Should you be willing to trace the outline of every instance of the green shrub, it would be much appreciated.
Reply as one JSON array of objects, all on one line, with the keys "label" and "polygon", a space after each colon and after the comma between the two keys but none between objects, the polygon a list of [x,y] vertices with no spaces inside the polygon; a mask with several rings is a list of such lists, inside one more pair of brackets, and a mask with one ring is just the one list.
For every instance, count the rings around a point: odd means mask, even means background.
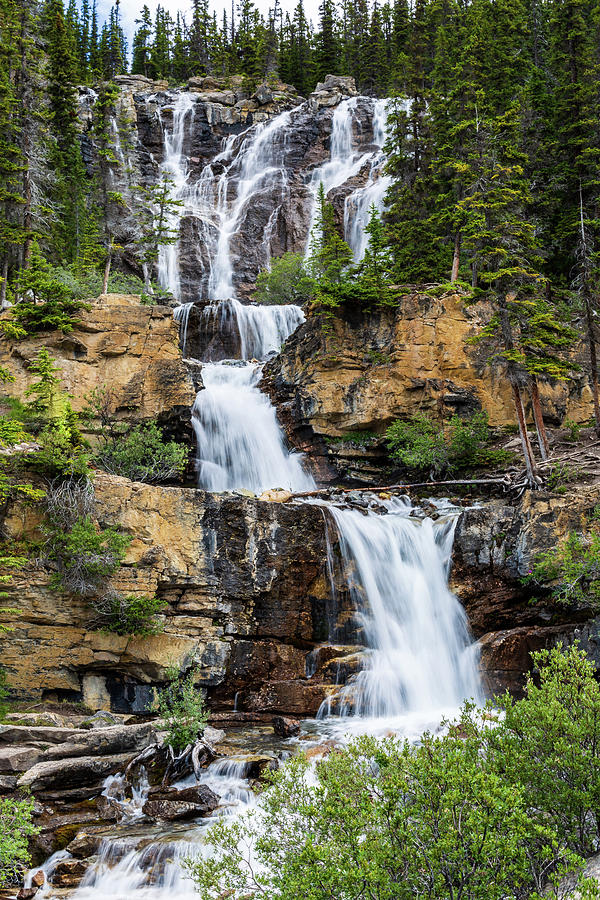
[{"label": "green shrub", "polygon": [[78,477],[86,480],[90,475],[89,465],[90,457],[87,444],[83,439],[78,427],[77,416],[69,407],[64,418],[54,421],[45,426],[37,436],[35,441],[42,446],[36,453],[27,456],[27,463],[29,467],[50,478],[61,477]]},{"label": "green shrub", "polygon": [[89,596],[100,592],[108,579],[119,567],[123,560],[131,538],[114,528],[101,529],[95,526],[90,516],[86,516],[76,520],[68,532],[51,522],[42,528],[47,537],[46,551],[48,559],[56,564],[58,571],[53,577],[51,583],[55,587],[84,596]]},{"label": "green shrub", "polygon": [[531,572],[524,579],[526,583],[542,587],[549,593],[554,602],[566,606],[582,605],[596,607],[600,606],[600,530],[595,522],[594,526],[587,527],[580,533],[572,531],[557,547],[538,554],[534,560]]},{"label": "green shrub", "polygon": [[576,442],[579,440],[581,432],[584,426],[582,423],[578,423],[573,420],[568,419],[564,421],[563,426],[567,432],[566,439],[571,442]]},{"label": "green shrub", "polygon": [[9,418],[5,416],[0,416],[0,447],[9,447],[19,443],[32,440],[32,436],[25,430],[22,423],[15,419]]},{"label": "green shrub", "polygon": [[408,468],[419,471],[428,471],[434,476],[461,469],[504,462],[507,458],[504,451],[492,455],[486,445],[489,440],[488,415],[484,412],[477,412],[467,420],[455,415],[451,418],[445,430],[435,421],[425,414],[417,414],[407,421],[399,420],[393,423],[386,431],[387,445],[391,452],[392,457]]},{"label": "green shrub", "polygon": [[171,669],[168,674],[169,679],[167,683],[158,693],[158,713],[165,722],[167,730],[166,744],[176,751],[182,752],[189,744],[193,745],[201,735],[206,725],[208,717],[201,692],[194,683],[195,672],[191,670],[187,675],[183,675],[177,670]]},{"label": "green shrub", "polygon": [[29,838],[38,832],[32,821],[34,803],[33,799],[23,799],[17,800],[0,798],[0,889],[17,884],[22,877],[23,870],[30,862],[29,845]]},{"label": "green shrub", "polygon": [[165,441],[162,433],[155,421],[134,427],[125,434],[109,436],[97,452],[96,460],[101,467],[110,473],[126,477],[132,480],[153,483],[162,482],[180,476],[184,471],[188,461],[189,449],[185,446],[173,441]]},{"label": "green shrub", "polygon": [[387,445],[393,458],[409,469],[424,471],[429,470],[432,475],[438,475],[447,469],[449,462],[448,448],[439,424],[424,414],[417,414],[407,421],[398,420],[391,425],[386,432]]},{"label": "green shrub", "polygon": [[164,628],[164,624],[158,617],[167,605],[166,601],[155,596],[141,595],[123,595],[116,593],[109,593],[94,604],[95,609],[99,616],[98,625],[103,630],[121,635],[149,636],[161,633]]},{"label": "green shrub", "polygon": [[303,253],[289,252],[282,256],[271,260],[270,268],[262,270],[257,277],[255,298],[258,302],[266,304],[294,304],[301,305],[311,299],[314,294],[314,280],[307,274]]}]

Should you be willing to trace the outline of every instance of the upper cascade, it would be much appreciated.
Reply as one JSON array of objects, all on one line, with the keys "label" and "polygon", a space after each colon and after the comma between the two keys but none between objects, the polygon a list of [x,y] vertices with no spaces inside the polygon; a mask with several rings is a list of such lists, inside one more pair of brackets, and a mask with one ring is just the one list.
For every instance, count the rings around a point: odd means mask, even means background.
[{"label": "upper cascade", "polygon": [[[150,184],[166,176],[171,180],[171,196],[180,204],[168,212],[169,226],[179,234],[178,241],[161,247],[158,262],[159,281],[182,303],[249,297],[258,273],[273,258],[287,251],[305,251],[314,217],[316,193],[322,181],[357,261],[365,252],[363,229],[371,202],[381,209],[389,180],[383,172],[387,101],[357,95],[352,80],[330,76],[306,101],[286,95],[285,104],[272,102],[258,109],[233,107],[227,91],[184,90],[152,90],[153,85],[123,83],[115,107],[113,130],[120,149],[111,163],[111,190],[119,190],[126,204],[113,224],[114,236],[126,253],[137,228],[125,182]],[[83,99],[87,116],[92,116],[95,99],[89,92]]]}]

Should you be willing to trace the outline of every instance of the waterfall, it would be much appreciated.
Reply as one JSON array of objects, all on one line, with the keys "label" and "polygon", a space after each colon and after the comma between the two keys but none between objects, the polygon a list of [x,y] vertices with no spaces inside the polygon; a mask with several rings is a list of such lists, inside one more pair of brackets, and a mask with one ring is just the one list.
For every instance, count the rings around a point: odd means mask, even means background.
[{"label": "waterfall", "polygon": [[433,718],[441,711],[455,709],[467,698],[481,699],[476,646],[470,637],[465,611],[448,588],[447,577],[456,520],[456,511],[441,515],[438,521],[416,518],[408,499],[396,499],[383,504],[388,513],[328,507],[337,529],[343,574],[359,617],[365,644],[372,651],[366,654],[366,666],[344,686],[332,703],[324,704],[318,715],[324,718],[334,710],[340,715],[371,719],[393,720],[408,714],[422,713]]},{"label": "waterfall", "polygon": [[[223,299],[235,296],[234,277],[234,264],[231,244],[233,236],[238,232],[247,204],[263,191],[276,192],[281,206],[288,182],[284,153],[291,113],[286,111],[268,122],[256,125],[238,147],[235,156],[219,177],[218,183],[216,211],[218,235],[208,286],[210,299]],[[233,174],[235,177],[235,196],[231,199],[229,189]],[[223,155],[224,160],[231,155],[235,141],[231,143]],[[277,206],[271,214],[271,220],[278,210]],[[268,242],[263,239],[263,246],[268,246]],[[269,250],[264,261],[268,261]]]},{"label": "waterfall", "polygon": [[370,210],[373,204],[380,213],[384,210],[385,197],[392,180],[390,176],[382,174],[386,159],[383,149],[387,138],[387,99],[375,100],[373,111],[373,142],[378,149],[371,158],[368,178],[365,185],[356,189],[346,197],[344,207],[344,228],[345,238],[352,250],[355,263],[359,262],[364,256],[368,243],[368,235],[364,232],[369,220]]},{"label": "waterfall", "polygon": [[[171,197],[184,203],[188,179],[188,169],[187,158],[184,153],[184,144],[187,126],[192,127],[195,110],[195,99],[192,93],[180,92],[172,108],[173,120],[171,130],[163,125],[164,147],[163,161],[160,166],[160,176],[172,180]],[[179,267],[179,250],[178,241],[159,247],[158,275],[161,286],[169,291],[174,297],[179,298],[181,294],[181,287]],[[178,229],[183,213],[184,206],[168,211],[168,225],[170,229]]]},{"label": "waterfall", "polygon": [[187,336],[190,311],[194,304],[190,302],[190,303],[181,304],[173,310],[173,318],[178,323],[182,357],[185,358],[187,341]]},{"label": "waterfall", "polygon": [[202,375],[205,388],[198,393],[193,409],[193,425],[196,436],[198,451],[197,459],[199,487],[211,491],[246,489],[258,494],[270,488],[284,488],[297,491],[310,490],[315,483],[303,469],[301,456],[287,450],[274,408],[269,399],[258,389],[262,368],[259,364],[208,363],[203,366]]},{"label": "waterfall", "polygon": [[308,490],[315,486],[312,477],[304,469],[301,455],[288,451],[272,402],[257,388],[262,374],[262,361],[271,353],[278,350],[283,342],[304,320],[302,309],[294,306],[245,306],[234,299],[211,305],[202,312],[202,324],[208,338],[212,330],[218,334],[233,330],[238,339],[240,361],[205,362],[202,371],[204,389],[198,392],[192,411],[192,422],[196,437],[198,482],[202,489],[213,491],[246,489],[258,494],[267,489],[279,487],[297,491]]}]

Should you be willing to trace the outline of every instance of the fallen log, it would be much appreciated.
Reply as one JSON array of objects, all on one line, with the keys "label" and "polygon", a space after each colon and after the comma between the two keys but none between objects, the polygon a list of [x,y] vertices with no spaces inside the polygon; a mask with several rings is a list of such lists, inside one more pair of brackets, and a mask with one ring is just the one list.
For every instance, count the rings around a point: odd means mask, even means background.
[{"label": "fallen log", "polygon": [[362,493],[369,492],[383,493],[401,490],[406,491],[416,488],[450,486],[483,485],[502,485],[509,488],[512,483],[511,478],[504,477],[500,478],[476,479],[460,479],[440,481],[430,481],[414,483],[398,484],[383,486],[372,486],[348,488],[324,488],[311,491],[289,493],[289,500],[316,497],[332,492],[346,494],[356,492]]}]

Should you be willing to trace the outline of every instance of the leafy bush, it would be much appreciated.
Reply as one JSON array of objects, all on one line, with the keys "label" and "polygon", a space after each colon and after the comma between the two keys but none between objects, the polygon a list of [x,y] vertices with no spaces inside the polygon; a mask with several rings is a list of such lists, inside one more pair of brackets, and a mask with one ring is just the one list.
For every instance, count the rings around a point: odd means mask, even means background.
[{"label": "leafy bush", "polygon": [[0,889],[9,885],[17,883],[22,875],[22,871],[28,864],[30,859],[28,846],[29,838],[37,833],[38,829],[34,825],[32,819],[34,803],[33,799],[14,800],[0,798]]},{"label": "leafy bush", "polygon": [[455,415],[451,418],[445,431],[441,428],[439,423],[424,414],[417,414],[407,421],[397,420],[386,431],[387,444],[393,458],[411,470],[428,471],[434,476],[464,468],[486,465],[505,461],[507,455],[503,452],[490,456],[490,450],[485,446],[489,438],[488,418],[486,412],[477,412],[468,420]]},{"label": "leafy bush", "polygon": [[533,563],[532,569],[525,579],[526,583],[543,587],[557,604],[568,606],[582,605],[596,607],[600,604],[600,528],[595,524],[578,533],[573,531],[557,547],[538,554]]},{"label": "leafy bush", "polygon": [[501,727],[485,729],[486,752],[491,766],[508,780],[516,785],[526,804],[555,831],[560,845],[583,856],[597,851],[600,822],[600,689],[593,665],[576,645],[566,649],[556,648],[531,654],[538,673],[527,677],[524,699],[515,700],[508,692],[495,702],[506,715]]},{"label": "leafy bush", "polygon": [[158,708],[160,716],[165,722],[167,729],[166,743],[176,751],[183,751],[189,744],[193,745],[205,728],[208,717],[201,692],[194,683],[195,672],[193,670],[184,676],[175,668],[168,672],[169,681],[158,693]]},{"label": "leafy bush", "polygon": [[33,469],[51,478],[60,476],[69,477],[78,477],[85,480],[90,476],[89,465],[90,457],[87,444],[84,440],[79,429],[77,416],[69,406],[64,417],[58,420],[51,422],[37,435],[36,440],[41,446],[37,453],[27,456],[27,463]]},{"label": "leafy bush", "polygon": [[306,272],[303,253],[289,252],[282,256],[271,260],[270,268],[262,270],[257,277],[255,298],[258,302],[266,304],[294,304],[301,305],[311,299],[314,293],[314,282]]},{"label": "leafy bush", "polygon": [[407,421],[398,420],[387,429],[386,434],[387,445],[391,452],[392,457],[410,469],[423,471],[428,470],[434,475],[439,475],[448,467],[449,461],[448,449],[443,433],[438,424],[424,414],[417,414]]},{"label": "leafy bush", "polygon": [[577,876],[583,865],[582,856],[598,848],[600,781],[600,691],[591,665],[577,648],[535,654],[534,661],[539,668],[539,688],[530,676],[522,701],[506,697],[498,701],[505,714],[504,720],[491,705],[484,712],[466,703],[461,718],[442,735],[425,734],[419,744],[365,737],[333,751],[314,768],[300,755],[272,776],[272,787],[264,793],[259,815],[253,811],[232,823],[223,820],[210,830],[207,839],[217,852],[189,864],[195,881],[204,900],[226,896],[232,900],[258,895],[281,900],[365,900],[413,900],[416,896],[438,900],[517,900],[565,897],[565,893],[551,886],[567,871],[574,872],[581,898],[598,898],[600,885]]},{"label": "leafy bush", "polygon": [[22,423],[15,419],[4,416],[0,416],[0,447],[9,447],[32,439],[32,437],[24,428]]},{"label": "leafy bush", "polygon": [[155,421],[134,427],[124,435],[115,434],[109,437],[97,452],[96,459],[99,465],[110,473],[123,476],[133,480],[153,483],[162,482],[181,475],[184,471],[187,464],[189,449],[185,446],[173,441],[165,441],[162,433]]},{"label": "leafy bush", "polygon": [[579,440],[581,432],[584,426],[582,423],[578,423],[573,420],[568,419],[564,421],[563,426],[567,432],[566,439],[571,442],[576,442]]},{"label": "leafy bush", "polygon": [[77,520],[67,532],[51,522],[42,528],[47,537],[47,558],[56,563],[58,571],[52,578],[52,586],[84,596],[88,596],[99,592],[109,578],[119,567],[123,560],[131,538],[114,528],[98,529],[88,515]]},{"label": "leafy bush", "polygon": [[103,630],[121,635],[129,635],[146,636],[158,634],[164,629],[164,623],[157,617],[167,605],[165,601],[155,596],[141,595],[123,595],[111,592],[96,602],[94,606],[99,616],[98,625]]}]

